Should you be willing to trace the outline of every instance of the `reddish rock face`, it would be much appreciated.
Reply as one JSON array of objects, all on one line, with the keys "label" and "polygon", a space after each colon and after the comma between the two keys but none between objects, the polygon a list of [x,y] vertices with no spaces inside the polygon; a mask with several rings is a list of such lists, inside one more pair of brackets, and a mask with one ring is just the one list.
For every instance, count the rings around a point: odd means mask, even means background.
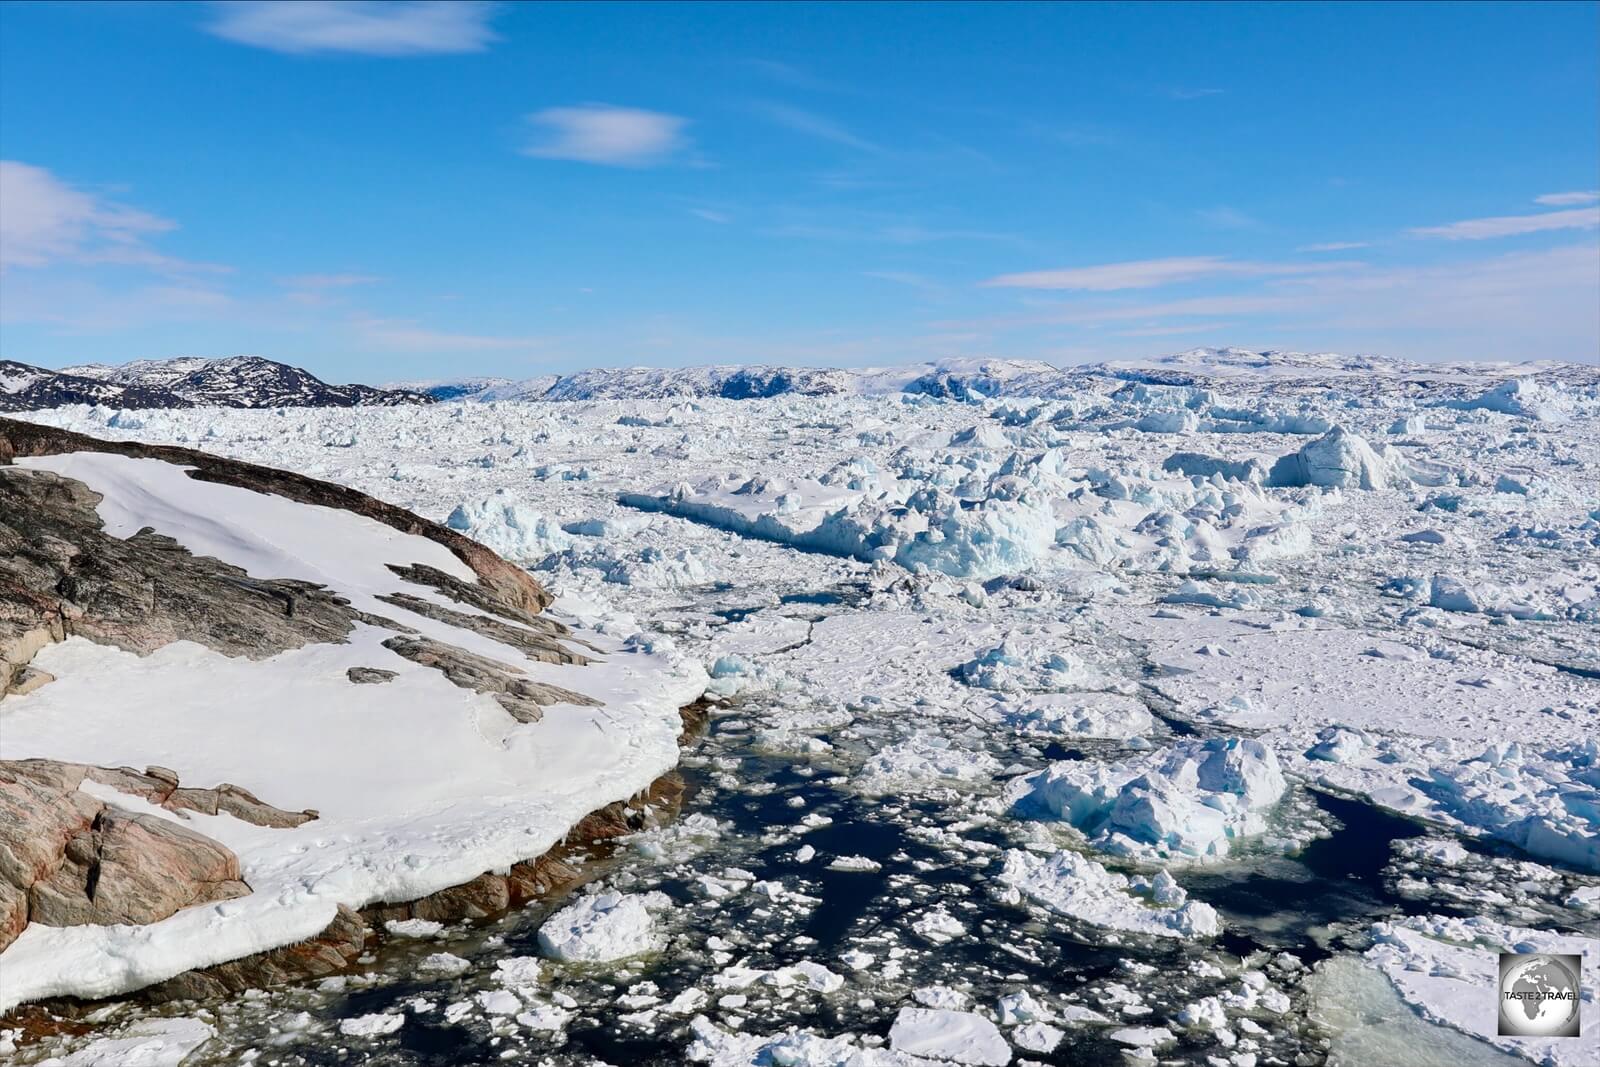
[{"label": "reddish rock face", "polygon": [[48,880],[35,883],[29,895],[29,920],[53,926],[127,924],[144,924],[158,921],[187,906],[239,897],[250,891],[241,879],[237,857],[220,843],[163,818],[105,806],[88,829],[67,841],[64,862]]},{"label": "reddish rock face", "polygon": [[41,760],[0,762],[0,950],[10,944],[30,921],[53,926],[155,922],[193,904],[227,899],[249,893],[233,853],[217,842],[162,817],[126,812],[77,789],[89,770],[111,777],[132,776],[134,784],[145,777],[126,769],[115,772]]}]

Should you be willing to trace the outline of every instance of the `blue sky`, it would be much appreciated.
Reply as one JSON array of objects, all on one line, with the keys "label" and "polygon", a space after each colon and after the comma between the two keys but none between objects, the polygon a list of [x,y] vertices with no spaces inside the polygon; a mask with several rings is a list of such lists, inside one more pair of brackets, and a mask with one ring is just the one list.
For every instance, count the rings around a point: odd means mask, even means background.
[{"label": "blue sky", "polygon": [[1370,352],[1413,358],[1600,359],[1600,6],[1586,2],[1515,5],[523,5],[303,3],[291,4],[0,4],[0,356],[45,364],[251,352],[302,364],[335,378],[374,380],[475,373],[522,376],[594,365],[744,362],[862,365],[954,356],[1026,357],[1069,363],[1218,344]]}]

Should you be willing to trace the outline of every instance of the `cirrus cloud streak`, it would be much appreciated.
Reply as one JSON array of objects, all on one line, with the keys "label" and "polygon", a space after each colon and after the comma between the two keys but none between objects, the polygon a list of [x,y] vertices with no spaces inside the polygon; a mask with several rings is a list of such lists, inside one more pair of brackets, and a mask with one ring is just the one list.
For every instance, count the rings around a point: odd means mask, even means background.
[{"label": "cirrus cloud streak", "polygon": [[1328,272],[1361,265],[1344,261],[1312,263],[1269,262],[1233,260],[1220,256],[1191,256],[1121,262],[1088,266],[1006,274],[991,278],[981,283],[984,287],[1052,290],[1107,291],[1150,288],[1184,282],[1217,279],[1257,278]]}]

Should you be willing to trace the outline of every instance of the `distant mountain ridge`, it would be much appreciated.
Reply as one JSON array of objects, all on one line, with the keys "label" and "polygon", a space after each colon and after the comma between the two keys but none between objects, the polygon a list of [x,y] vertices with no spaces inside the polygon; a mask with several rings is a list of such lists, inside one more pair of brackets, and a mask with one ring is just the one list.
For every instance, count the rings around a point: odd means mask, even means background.
[{"label": "distant mountain ridge", "polygon": [[704,398],[747,399],[791,395],[865,395],[914,394],[957,399],[1012,396],[1059,397],[1110,381],[1219,387],[1250,385],[1305,388],[1320,380],[1361,378],[1408,384],[1480,384],[1514,377],[1539,376],[1588,381],[1600,379],[1600,369],[1549,361],[1516,363],[1421,363],[1376,356],[1208,348],[1139,360],[1121,360],[1066,367],[1030,360],[956,358],[898,367],[857,369],[745,366],[595,368],[566,375],[545,375],[521,381],[498,378],[396,383],[440,400],[478,402],[510,400],[565,401],[615,399]]},{"label": "distant mountain ridge", "polygon": [[763,365],[735,366],[593,368],[565,375],[549,374],[522,380],[486,377],[400,382],[381,387],[329,384],[304,369],[254,356],[141,360],[122,365],[86,364],[54,371],[0,359],[0,411],[22,411],[78,404],[140,409],[209,406],[244,408],[386,406],[450,402],[629,400],[718,398],[738,400],[817,395],[914,395],[963,400],[997,397],[1057,398],[1106,389],[1108,383],[1137,383],[1223,389],[1317,390],[1336,379],[1347,388],[1358,382],[1401,389],[1478,388],[1523,376],[1555,384],[1600,385],[1600,368],[1549,361],[1513,363],[1421,363],[1376,356],[1204,347],[1149,359],[1108,361],[1065,368],[1032,360],[956,358],[888,368],[828,368]]},{"label": "distant mountain ridge", "polygon": [[53,371],[12,361],[0,361],[0,411],[25,411],[82,403],[138,409],[208,406],[243,408],[387,406],[434,403],[436,398],[414,391],[328,383],[303,369],[253,355],[220,358],[184,357],[167,360],[141,360],[122,365],[86,364]]}]

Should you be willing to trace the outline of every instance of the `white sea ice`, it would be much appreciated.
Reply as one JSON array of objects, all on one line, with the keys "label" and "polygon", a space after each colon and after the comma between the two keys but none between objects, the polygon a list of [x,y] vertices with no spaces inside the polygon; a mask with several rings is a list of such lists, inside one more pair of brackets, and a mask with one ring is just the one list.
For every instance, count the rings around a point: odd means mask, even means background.
[{"label": "white sea ice", "polygon": [[1404,999],[1429,1020],[1443,1024],[1550,1067],[1584,1067],[1600,1061],[1600,1003],[1591,984],[1585,986],[1579,1003],[1580,1035],[1576,1038],[1498,1036],[1495,990],[1498,982],[1499,952],[1569,954],[1581,955],[1583,976],[1592,976],[1600,962],[1600,940],[1519,928],[1482,917],[1468,918],[1417,916],[1373,925],[1374,946],[1365,953],[1366,962],[1387,976]]},{"label": "white sea ice", "polygon": [[1003,722],[1026,735],[1122,740],[1143,735],[1153,728],[1155,722],[1143,702],[1134,697],[1113,693],[1037,693],[1011,696],[997,706]]},{"label": "white sea ice", "polygon": [[1020,1026],[1011,1031],[1010,1038],[1016,1046],[1028,1051],[1043,1053],[1053,1052],[1067,1034],[1064,1030],[1046,1023],[1035,1022]]},{"label": "white sea ice", "polygon": [[1222,925],[1214,908],[1200,901],[1188,902],[1187,895],[1169,876],[1147,897],[1137,895],[1129,879],[1074,851],[1062,850],[1046,856],[1016,848],[1007,851],[999,880],[1018,897],[1026,897],[1066,916],[1098,926],[1145,935],[1194,939],[1217,936]]},{"label": "white sea ice", "polygon": [[441,952],[426,956],[416,964],[417,971],[424,974],[451,977],[462,974],[471,968],[471,963],[466,959],[448,952]]},{"label": "white sea ice", "polygon": [[1520,378],[1513,378],[1491,388],[1476,398],[1462,401],[1444,401],[1442,406],[1468,411],[1483,410],[1523,417],[1534,421],[1549,422],[1564,420],[1567,416],[1566,406],[1554,391],[1540,383]]},{"label": "white sea ice", "polygon": [[465,534],[513,562],[535,562],[554,552],[562,551],[571,545],[571,539],[558,524],[502,490],[490,498],[458,505],[447,518],[446,525]]},{"label": "white sea ice", "polygon": [[911,924],[912,930],[925,940],[937,945],[941,945],[966,935],[967,927],[940,906],[921,913]]},{"label": "white sea ice", "polygon": [[385,930],[392,936],[407,938],[436,938],[444,931],[444,924],[429,920],[412,918],[404,920],[389,920],[384,923]]},{"label": "white sea ice", "polygon": [[1396,736],[1377,736],[1336,726],[1325,728],[1306,752],[1306,772],[1319,782],[1342,791],[1363,793],[1380,806],[1473,833],[1484,834],[1509,842],[1530,853],[1590,871],[1600,871],[1600,743],[1592,739],[1573,746],[1543,748],[1516,742],[1480,743],[1450,739],[1427,740]]},{"label": "white sea ice", "polygon": [[1092,679],[1079,658],[1066,651],[1052,649],[1036,642],[1010,639],[983,651],[957,668],[956,673],[967,685],[1002,692],[1023,692],[1071,686]]},{"label": "white sea ice", "polygon": [[1043,770],[1020,778],[1007,787],[1006,800],[1021,814],[1060,819],[1081,830],[1096,848],[1126,856],[1152,858],[1205,859],[1227,856],[1232,841],[1265,830],[1264,813],[1281,798],[1287,786],[1273,751],[1259,741],[1239,738],[1183,739],[1166,748],[1112,764],[1089,761],[1058,761]]},{"label": "white sea ice", "polygon": [[778,989],[798,988],[821,993],[832,993],[843,987],[845,978],[825,966],[811,961],[770,970],[765,970],[735,966],[724,970],[713,977],[712,984],[717,989],[745,989],[757,984]]},{"label": "white sea ice", "polygon": [[1337,426],[1327,433],[1278,461],[1268,474],[1268,485],[1285,487],[1309,486],[1371,490],[1385,489],[1391,478],[1388,466],[1361,437]]},{"label": "white sea ice", "polygon": [[895,1051],[963,1064],[1003,1067],[1011,1061],[1011,1048],[994,1023],[975,1013],[920,1007],[901,1008],[890,1030],[890,1046]]},{"label": "white sea ice", "polygon": [[597,963],[617,960],[655,951],[663,946],[651,912],[668,905],[663,894],[629,894],[607,891],[583,897],[553,914],[541,925],[538,935],[539,948],[549,958],[565,962]]},{"label": "white sea ice", "polygon": [[964,992],[944,985],[936,985],[917,988],[912,994],[914,1000],[923,1007],[951,1010],[966,1010],[971,1004],[971,996]]},{"label": "white sea ice", "polygon": [[341,1019],[338,1027],[341,1034],[353,1037],[378,1037],[398,1031],[405,1024],[405,1015],[396,1013],[375,1013]]},{"label": "white sea ice", "polygon": [[215,1027],[199,1019],[188,1017],[168,1018],[155,1017],[138,1020],[108,1035],[95,1038],[66,1056],[49,1060],[50,1067],[178,1067],[217,1034]]},{"label": "white sea ice", "polygon": [[967,782],[988,781],[1000,768],[1000,762],[975,746],[961,744],[933,731],[917,731],[904,740],[884,747],[865,762],[856,782],[858,788],[869,793],[886,793],[900,788],[948,782]]}]

